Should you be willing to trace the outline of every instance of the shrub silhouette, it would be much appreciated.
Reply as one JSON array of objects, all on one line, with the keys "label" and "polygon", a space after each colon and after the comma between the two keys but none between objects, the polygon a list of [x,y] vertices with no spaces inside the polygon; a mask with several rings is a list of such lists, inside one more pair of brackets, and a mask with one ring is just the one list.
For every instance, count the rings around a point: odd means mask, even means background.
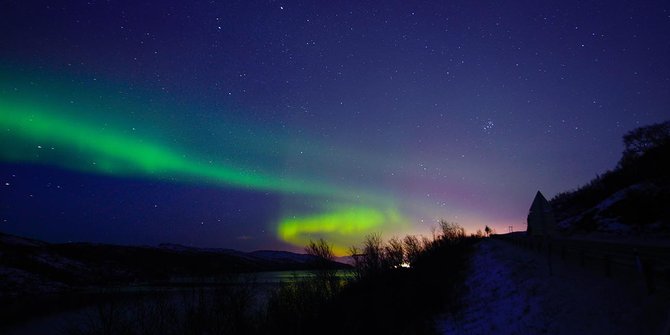
[{"label": "shrub silhouette", "polygon": [[403,242],[395,236],[388,240],[388,241],[384,248],[385,254],[385,259],[389,267],[394,268],[400,267],[404,263],[405,257]]},{"label": "shrub silhouette", "polygon": [[422,245],[418,238],[414,235],[408,235],[404,237],[403,242],[404,246],[405,260],[410,266],[415,262],[417,258],[423,250]]},{"label": "shrub silhouette", "polygon": [[[303,278],[294,277],[290,282],[284,283],[269,291],[266,302],[261,309],[257,304],[257,284],[253,281],[240,285],[221,285],[214,288],[194,288],[183,292],[181,301],[175,302],[174,295],[159,295],[125,307],[107,302],[101,304],[86,322],[80,322],[69,330],[70,334],[307,334],[417,334],[432,333],[432,314],[457,305],[458,293],[455,289],[465,265],[470,246],[479,239],[465,237],[465,232],[458,224],[440,221],[439,235],[434,239],[409,235],[402,239],[394,237],[385,243],[379,234],[371,234],[365,237],[361,248],[351,247],[360,276],[344,285],[324,264],[334,258],[331,245],[324,240],[310,241],[305,250],[315,257],[315,262],[323,261],[324,267],[315,270],[314,275]],[[411,269],[397,268],[404,260],[412,263]]]}]

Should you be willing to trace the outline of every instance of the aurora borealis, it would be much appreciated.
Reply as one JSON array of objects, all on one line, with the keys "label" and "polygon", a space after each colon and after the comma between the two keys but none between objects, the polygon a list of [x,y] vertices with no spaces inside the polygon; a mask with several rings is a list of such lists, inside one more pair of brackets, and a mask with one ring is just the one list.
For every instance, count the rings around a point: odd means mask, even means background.
[{"label": "aurora borealis", "polygon": [[498,230],[521,229],[534,194],[539,189],[549,197],[580,185],[617,164],[621,150],[621,135],[633,128],[667,119],[670,102],[670,53],[668,7],[667,3],[562,2],[535,4],[453,1],[443,3],[218,1],[100,1],[58,3],[31,0],[0,3],[0,142],[0,231],[52,241],[93,241],[129,244],[175,243],[222,248],[300,250],[309,239],[323,237],[334,242],[339,255],[369,232],[378,232],[387,237],[404,233],[427,234],[439,218],[461,223],[471,232],[488,224]]},{"label": "aurora borealis", "polygon": [[[4,142],[13,144],[4,148],[0,157],[5,161],[21,163],[33,163],[84,172],[121,177],[133,177],[174,182],[209,184],[236,189],[248,189],[257,192],[269,192],[291,196],[308,196],[319,201],[337,201],[348,204],[344,209],[322,212],[299,218],[286,217],[277,222],[277,237],[296,246],[304,245],[316,236],[327,236],[334,244],[337,253],[344,255],[347,250],[348,239],[354,237],[359,238],[379,230],[406,226],[394,208],[386,209],[382,206],[393,206],[391,199],[352,190],[336,185],[308,181],[304,178],[259,172],[238,162],[233,167],[181,153],[167,144],[152,143],[151,139],[124,133],[106,122],[103,130],[94,123],[89,124],[76,116],[89,114],[100,107],[93,104],[82,107],[60,106],[54,102],[49,105],[36,105],[30,100],[13,102],[10,94],[0,100],[0,126],[7,131],[2,136]],[[368,207],[360,207],[362,202]]]},{"label": "aurora borealis", "polygon": [[[99,132],[89,125],[81,124],[76,120],[61,119],[43,112],[49,108],[3,104],[0,108],[4,113],[0,117],[0,124],[7,129],[7,142],[12,141],[18,147],[8,147],[3,153],[6,159],[20,161],[35,161],[56,166],[111,175],[127,176],[134,175],[159,178],[183,176],[189,178],[219,183],[228,186],[270,191],[311,195],[337,195],[342,194],[339,190],[317,185],[313,185],[281,178],[266,176],[243,169],[233,169],[229,167],[197,162],[171,150],[166,146],[147,143],[140,139],[106,132]],[[73,160],[63,160],[62,155],[34,154],[25,147],[31,146],[41,149],[40,143],[48,143],[66,152],[77,151],[80,157]]]},{"label": "aurora borealis", "polygon": [[[18,99],[10,94],[2,96],[0,103],[0,126],[7,131],[2,136],[3,142],[13,144],[4,148],[0,157],[7,162],[36,164],[95,174],[125,178],[153,179],[169,183],[208,184],[227,188],[276,193],[285,197],[309,197],[311,203],[322,204],[337,203],[337,208],[321,209],[310,214],[289,215],[274,223],[278,238],[295,246],[301,246],[318,236],[327,236],[338,254],[345,255],[352,238],[360,239],[367,234],[384,230],[397,231],[408,227],[407,219],[401,218],[391,197],[378,195],[339,184],[322,181],[310,181],[310,176],[293,176],[287,171],[272,171],[271,167],[261,169],[245,166],[245,162],[225,160],[225,164],[193,155],[198,149],[181,152],[170,143],[162,143],[158,140],[123,131],[123,126],[103,122],[104,126],[79,116],[90,116],[103,107],[95,103],[76,106],[60,103],[56,99],[46,103],[33,103],[40,100],[39,93],[27,91],[29,98]],[[244,151],[253,150],[253,139],[237,139],[237,145]],[[141,110],[143,106],[131,106],[118,101],[113,104],[116,108]],[[223,156],[228,158],[235,155],[227,153]],[[15,83],[21,82],[22,78],[16,78]]]},{"label": "aurora borealis", "polygon": [[303,218],[288,218],[279,223],[278,233],[280,238],[296,245],[307,245],[314,235],[325,234],[333,245],[333,251],[340,255],[346,255],[348,251],[347,247],[351,242],[352,237],[361,237],[367,234],[391,229],[395,226],[405,224],[408,220],[400,216],[396,211],[390,210],[385,212],[369,208],[348,208],[343,210],[316,215]]}]

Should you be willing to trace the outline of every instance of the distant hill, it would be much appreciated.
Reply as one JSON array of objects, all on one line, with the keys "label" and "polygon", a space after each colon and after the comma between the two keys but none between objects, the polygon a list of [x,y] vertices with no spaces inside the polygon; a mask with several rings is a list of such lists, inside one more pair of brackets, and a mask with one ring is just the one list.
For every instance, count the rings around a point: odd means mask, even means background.
[{"label": "distant hill", "polygon": [[623,137],[625,148],[621,159],[614,169],[606,172],[578,189],[558,194],[550,201],[559,227],[565,233],[597,232],[635,234],[651,234],[665,236],[670,236],[670,121],[635,129],[629,132]]},{"label": "distant hill", "polygon": [[[281,251],[266,251],[244,252],[227,249],[195,248],[172,244],[164,244],[157,247],[143,246],[124,246],[104,244],[80,243],[51,243],[0,233],[0,297],[20,295],[29,293],[56,292],[76,288],[134,284],[169,285],[174,277],[208,277],[247,272],[294,270],[309,270],[313,268],[314,256]],[[332,262],[332,268],[345,268],[349,265]]]}]

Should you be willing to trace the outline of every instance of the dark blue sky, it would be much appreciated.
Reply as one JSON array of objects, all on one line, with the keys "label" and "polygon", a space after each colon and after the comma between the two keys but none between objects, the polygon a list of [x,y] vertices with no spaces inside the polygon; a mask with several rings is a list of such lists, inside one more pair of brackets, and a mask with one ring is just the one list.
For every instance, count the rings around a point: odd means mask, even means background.
[{"label": "dark blue sky", "polygon": [[[224,181],[213,184],[200,175],[181,180],[168,172],[113,174],[81,167],[92,157],[80,152],[81,143],[58,143],[54,156],[35,155],[36,140],[18,136],[12,126],[2,124],[0,230],[55,241],[79,240],[137,244],[167,242],[246,249],[299,247],[298,241],[284,238],[276,231],[284,220],[298,217],[324,221],[328,213],[361,207],[382,213],[384,223],[351,234],[352,245],[369,229],[386,233],[426,233],[438,217],[462,223],[470,232],[488,223],[503,232],[510,224],[521,230],[531,201],[538,188],[548,197],[580,185],[617,164],[622,148],[621,135],[635,127],[665,120],[670,116],[670,3],[665,1],[517,2],[297,1],[5,1],[0,4],[0,99],[19,103],[39,101],[45,113],[81,127],[115,128],[122,136],[159,143],[195,161],[235,167],[250,174],[261,173],[269,179],[314,183],[333,195],[318,195],[261,187],[240,187]],[[29,115],[29,111],[2,103],[0,112]],[[332,229],[305,230],[308,236],[332,236]],[[50,147],[48,135],[38,145]]]}]

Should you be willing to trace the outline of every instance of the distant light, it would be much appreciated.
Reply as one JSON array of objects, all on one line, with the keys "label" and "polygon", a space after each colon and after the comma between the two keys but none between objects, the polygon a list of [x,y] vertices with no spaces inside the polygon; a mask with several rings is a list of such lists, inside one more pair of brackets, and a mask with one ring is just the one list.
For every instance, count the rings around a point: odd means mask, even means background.
[{"label": "distant light", "polygon": [[404,262],[400,264],[401,267],[406,268],[410,268],[410,263]]}]

